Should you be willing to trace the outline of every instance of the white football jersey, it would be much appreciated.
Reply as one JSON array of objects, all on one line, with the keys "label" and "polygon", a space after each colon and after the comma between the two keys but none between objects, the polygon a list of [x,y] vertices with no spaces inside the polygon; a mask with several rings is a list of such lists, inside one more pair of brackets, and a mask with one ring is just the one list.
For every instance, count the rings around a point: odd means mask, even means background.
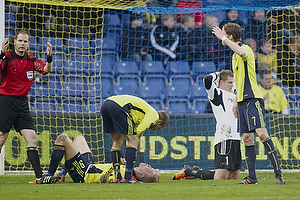
[{"label": "white football jersey", "polygon": [[232,109],[233,107],[236,96],[234,93],[219,89],[214,81],[215,80],[217,75],[215,73],[211,74],[209,74],[213,76],[211,86],[207,91],[209,100],[211,104],[214,115],[217,123],[216,126],[216,130],[214,140],[214,145],[218,144],[219,142],[224,141],[230,139],[236,140],[240,140],[240,135],[237,130],[237,118],[234,117]]}]

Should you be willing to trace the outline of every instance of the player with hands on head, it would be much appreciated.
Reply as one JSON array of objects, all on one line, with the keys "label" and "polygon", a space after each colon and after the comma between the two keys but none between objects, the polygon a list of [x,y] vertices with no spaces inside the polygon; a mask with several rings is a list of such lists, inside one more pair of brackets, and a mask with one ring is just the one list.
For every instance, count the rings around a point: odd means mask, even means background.
[{"label": "player with hands on head", "polygon": [[[147,129],[156,130],[161,129],[167,126],[169,119],[168,115],[164,110],[157,111],[145,101],[143,99],[130,95],[115,95],[107,98],[102,105],[101,109],[101,113],[103,121],[103,127],[104,133],[109,133],[113,143],[111,149],[111,157],[115,174],[115,183],[138,183],[140,182],[133,177],[133,169],[136,156],[137,148],[139,144],[140,138]],[[127,142],[125,154],[126,164],[126,169],[124,179],[121,175],[120,170],[120,155],[124,137],[126,138]]]},{"label": "player with hands on head", "polygon": [[215,171],[205,170],[201,170],[198,166],[194,166],[192,169],[187,165],[173,176],[171,180],[176,180],[184,178],[199,178],[205,180],[209,179],[220,180],[236,179],[238,178],[241,165],[240,134],[237,130],[237,120],[233,114],[232,110],[236,96],[233,92],[234,86],[234,75],[232,71],[228,70],[223,70],[220,72],[212,73],[205,76],[203,80],[213,112],[217,122],[214,140],[215,160]]},{"label": "player with hands on head", "polygon": [[227,23],[222,27],[222,31],[218,26],[213,27],[212,32],[216,37],[222,40],[222,44],[228,46],[234,53],[232,57],[232,65],[235,78],[237,93],[233,109],[234,116],[238,118],[238,130],[242,135],[245,147],[246,162],[248,169],[248,177],[238,184],[257,184],[257,179],[255,169],[256,154],[255,149],[254,136],[253,132],[256,132],[261,141],[264,145],[266,152],[274,168],[274,171],[277,184],[285,184],[284,180],[278,159],[277,152],[265,126],[264,115],[265,113],[263,96],[259,89],[256,77],[255,66],[255,58],[252,49],[247,45],[241,43],[242,28],[237,23]]},{"label": "player with hands on head", "polygon": [[28,49],[30,41],[30,35],[27,31],[22,29],[17,32],[14,41],[14,50],[7,52],[9,43],[8,38],[5,38],[2,44],[2,48],[0,56],[0,69],[1,73],[0,84],[0,103],[2,106],[0,110],[0,151],[6,140],[13,125],[15,130],[21,134],[25,139],[27,144],[27,155],[36,175],[36,183],[41,184],[47,182],[49,177],[47,175],[43,175],[40,163],[37,146],[37,138],[35,130],[34,123],[29,110],[27,95],[34,80],[34,70],[44,75],[52,71],[52,46],[48,41],[47,46],[47,64],[33,56],[26,53]]}]

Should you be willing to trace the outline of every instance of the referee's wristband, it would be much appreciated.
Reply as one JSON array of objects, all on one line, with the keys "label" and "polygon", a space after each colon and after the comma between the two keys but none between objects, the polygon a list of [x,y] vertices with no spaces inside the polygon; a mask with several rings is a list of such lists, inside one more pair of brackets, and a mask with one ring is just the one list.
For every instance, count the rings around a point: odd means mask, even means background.
[{"label": "referee's wristband", "polygon": [[47,55],[47,62],[50,63],[52,62],[52,55],[48,56],[50,55]]},{"label": "referee's wristband", "polygon": [[220,39],[223,41],[228,38],[225,36],[224,36]]},{"label": "referee's wristband", "polygon": [[6,54],[1,51],[0,58],[1,59],[3,59],[5,55]]}]

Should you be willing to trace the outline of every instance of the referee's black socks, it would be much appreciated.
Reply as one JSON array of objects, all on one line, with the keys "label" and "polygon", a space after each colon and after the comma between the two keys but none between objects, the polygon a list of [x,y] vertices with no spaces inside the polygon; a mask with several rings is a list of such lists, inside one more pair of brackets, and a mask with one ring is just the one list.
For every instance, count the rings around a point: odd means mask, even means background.
[{"label": "referee's black socks", "polygon": [[40,178],[42,175],[42,170],[40,165],[40,161],[38,153],[37,147],[27,147],[27,155],[30,162],[34,170],[36,177],[36,178]]}]

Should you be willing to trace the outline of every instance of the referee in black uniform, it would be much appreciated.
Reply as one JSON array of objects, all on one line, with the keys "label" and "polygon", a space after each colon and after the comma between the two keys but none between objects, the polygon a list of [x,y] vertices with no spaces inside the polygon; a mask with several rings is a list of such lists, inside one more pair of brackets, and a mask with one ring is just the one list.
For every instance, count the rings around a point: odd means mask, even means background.
[{"label": "referee in black uniform", "polygon": [[25,30],[19,30],[14,38],[14,50],[7,52],[9,43],[8,38],[5,38],[2,44],[2,48],[0,56],[0,103],[1,107],[0,112],[0,152],[1,154],[1,149],[5,142],[13,125],[15,130],[21,134],[25,139],[27,144],[27,155],[36,175],[36,184],[48,183],[52,181],[48,175],[43,175],[40,163],[37,147],[37,138],[35,130],[34,122],[30,114],[28,103],[27,95],[33,82],[35,70],[44,75],[52,71],[52,46],[48,41],[47,46],[47,63],[37,59],[36,57],[29,55],[26,52],[29,46],[30,40],[30,34]]}]

